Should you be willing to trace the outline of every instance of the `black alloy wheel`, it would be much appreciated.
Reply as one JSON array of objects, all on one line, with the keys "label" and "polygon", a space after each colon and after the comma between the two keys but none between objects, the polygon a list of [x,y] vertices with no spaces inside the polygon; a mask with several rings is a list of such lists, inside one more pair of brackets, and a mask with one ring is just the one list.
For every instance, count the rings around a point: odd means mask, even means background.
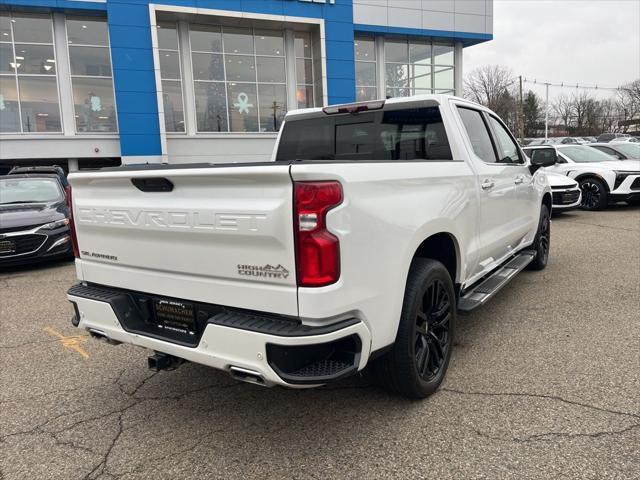
[{"label": "black alloy wheel", "polygon": [[418,308],[416,319],[414,354],[417,372],[421,379],[427,382],[431,381],[439,375],[448,357],[449,350],[451,346],[449,330],[453,307],[448,293],[440,280],[435,279],[425,287],[421,303]]},{"label": "black alloy wheel", "polygon": [[602,182],[596,179],[589,178],[580,182],[580,187],[582,191],[582,198],[581,207],[586,210],[601,210],[606,207],[607,201],[607,194],[604,186]]},{"label": "black alloy wheel", "polygon": [[536,253],[535,258],[527,265],[527,269],[536,271],[544,269],[548,262],[550,252],[551,236],[551,228],[550,213],[548,208],[544,203],[541,207],[538,228],[534,241],[531,247]]},{"label": "black alloy wheel", "polygon": [[543,215],[540,227],[539,240],[539,246],[538,253],[541,257],[541,261],[542,261],[546,264],[548,260],[549,255],[550,243],[550,220],[549,215]]},{"label": "black alloy wheel", "polygon": [[426,258],[415,258],[412,262],[407,281],[402,310],[395,342],[389,351],[373,361],[372,368],[377,377],[386,388],[412,399],[422,399],[436,392],[445,377],[452,353],[457,314],[456,305],[456,295],[453,281],[447,268],[439,261]]}]

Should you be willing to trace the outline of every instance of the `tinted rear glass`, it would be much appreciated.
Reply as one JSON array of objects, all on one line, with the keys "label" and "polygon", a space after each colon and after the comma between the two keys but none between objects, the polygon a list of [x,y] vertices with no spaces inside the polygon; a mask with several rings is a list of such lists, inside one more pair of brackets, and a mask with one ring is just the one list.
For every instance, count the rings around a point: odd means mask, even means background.
[{"label": "tinted rear glass", "polygon": [[285,123],[276,159],[280,161],[320,160],[387,161],[422,160],[452,160],[452,155],[440,112],[436,107],[389,111],[381,111],[349,115],[330,115],[309,119],[289,121]]}]

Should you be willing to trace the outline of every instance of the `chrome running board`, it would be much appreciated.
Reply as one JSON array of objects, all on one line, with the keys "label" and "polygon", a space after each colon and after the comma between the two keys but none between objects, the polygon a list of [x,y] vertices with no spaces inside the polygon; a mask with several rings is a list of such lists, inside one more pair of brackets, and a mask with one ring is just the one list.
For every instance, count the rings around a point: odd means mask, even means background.
[{"label": "chrome running board", "polygon": [[484,304],[506,285],[536,257],[536,252],[533,250],[523,250],[500,267],[495,270],[487,277],[461,295],[458,301],[458,310],[462,312],[468,312],[477,308]]}]

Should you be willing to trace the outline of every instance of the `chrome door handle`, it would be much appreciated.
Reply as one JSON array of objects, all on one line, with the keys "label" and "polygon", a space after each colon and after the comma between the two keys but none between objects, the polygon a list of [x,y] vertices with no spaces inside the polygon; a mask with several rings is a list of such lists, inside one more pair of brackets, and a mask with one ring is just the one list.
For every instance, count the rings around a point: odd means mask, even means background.
[{"label": "chrome door handle", "polygon": [[495,185],[494,181],[489,179],[486,179],[482,182],[481,187],[484,190],[488,190],[492,189]]},{"label": "chrome door handle", "polygon": [[519,175],[514,178],[514,181],[517,186],[518,185],[523,183],[524,181],[524,177],[523,175]]}]

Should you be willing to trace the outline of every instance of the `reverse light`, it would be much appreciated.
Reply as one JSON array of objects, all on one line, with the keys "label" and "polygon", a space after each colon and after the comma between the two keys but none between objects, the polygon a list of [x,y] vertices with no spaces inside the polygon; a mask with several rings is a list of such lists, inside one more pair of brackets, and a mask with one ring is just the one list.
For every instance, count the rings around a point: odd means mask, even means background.
[{"label": "reverse light", "polygon": [[80,258],[76,231],[73,213],[72,190],[69,185],[65,190],[66,201],[69,212],[69,229],[70,233],[73,252],[76,258]]},{"label": "reverse light", "polygon": [[319,182],[294,182],[294,202],[295,214],[294,221],[296,248],[297,285],[303,287],[320,287],[334,283],[340,278],[340,262],[339,241],[337,237],[327,230],[326,223],[327,213],[342,202],[343,198],[341,183],[335,181],[323,181]]}]

